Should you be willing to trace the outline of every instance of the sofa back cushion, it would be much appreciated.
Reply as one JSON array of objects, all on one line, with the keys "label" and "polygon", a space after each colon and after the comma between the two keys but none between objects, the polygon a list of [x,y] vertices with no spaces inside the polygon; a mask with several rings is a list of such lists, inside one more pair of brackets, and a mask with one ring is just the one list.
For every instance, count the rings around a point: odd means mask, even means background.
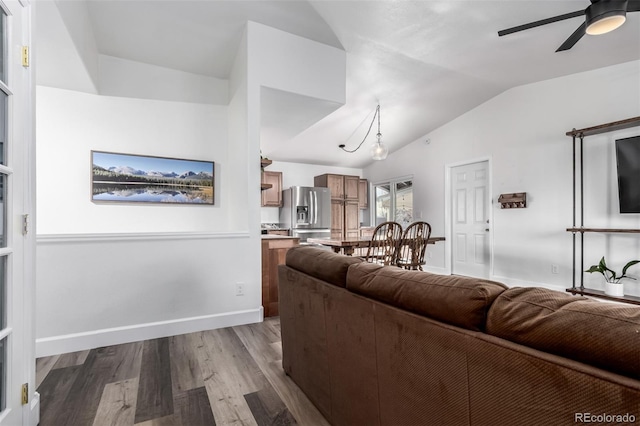
[{"label": "sofa back cushion", "polygon": [[290,267],[319,279],[340,287],[345,287],[347,271],[350,265],[364,261],[359,258],[337,254],[317,247],[301,245],[288,250],[286,255],[285,264]]},{"label": "sofa back cushion", "polygon": [[347,289],[351,291],[371,298],[442,322],[476,331],[484,331],[488,310],[495,298],[507,288],[502,284],[486,280],[465,277],[437,275],[421,271],[410,271],[391,266],[383,267],[379,265],[367,263],[359,263],[350,267],[347,276]]},{"label": "sofa back cushion", "polygon": [[551,290],[540,288],[512,288],[502,293],[492,305],[487,322],[487,333],[543,351],[561,356],[640,380],[640,307],[606,303],[574,296]]}]

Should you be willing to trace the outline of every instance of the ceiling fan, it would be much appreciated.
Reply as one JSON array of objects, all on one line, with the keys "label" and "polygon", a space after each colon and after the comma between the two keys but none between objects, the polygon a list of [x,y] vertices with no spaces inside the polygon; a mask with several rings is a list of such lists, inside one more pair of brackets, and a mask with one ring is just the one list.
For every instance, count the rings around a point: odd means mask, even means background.
[{"label": "ceiling fan", "polygon": [[603,34],[614,30],[620,26],[626,21],[626,12],[636,12],[640,11],[640,0],[591,0],[591,4],[585,9],[529,23],[499,31],[497,35],[502,36],[548,24],[584,15],[585,20],[555,52],[571,49],[585,34],[594,35]]}]

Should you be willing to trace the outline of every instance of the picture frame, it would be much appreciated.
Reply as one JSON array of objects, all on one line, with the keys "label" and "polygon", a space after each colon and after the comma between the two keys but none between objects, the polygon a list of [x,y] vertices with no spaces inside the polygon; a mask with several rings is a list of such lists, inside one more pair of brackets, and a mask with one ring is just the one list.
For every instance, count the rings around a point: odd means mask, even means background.
[{"label": "picture frame", "polygon": [[99,151],[91,150],[91,201],[96,202],[175,204],[206,205],[214,205],[215,179],[215,162],[207,161]]}]

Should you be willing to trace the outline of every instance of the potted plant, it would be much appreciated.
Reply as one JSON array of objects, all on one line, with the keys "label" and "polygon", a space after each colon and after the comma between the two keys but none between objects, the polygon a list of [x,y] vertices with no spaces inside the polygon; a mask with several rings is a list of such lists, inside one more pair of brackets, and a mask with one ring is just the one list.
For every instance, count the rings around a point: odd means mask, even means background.
[{"label": "potted plant", "polygon": [[597,272],[601,273],[605,279],[605,294],[613,296],[624,296],[624,288],[621,281],[623,278],[634,279],[634,277],[630,277],[626,275],[627,270],[632,266],[640,262],[640,260],[634,260],[630,261],[624,266],[620,275],[611,269],[607,267],[604,256],[603,256],[599,263],[599,264],[591,266],[586,272],[590,273]]}]

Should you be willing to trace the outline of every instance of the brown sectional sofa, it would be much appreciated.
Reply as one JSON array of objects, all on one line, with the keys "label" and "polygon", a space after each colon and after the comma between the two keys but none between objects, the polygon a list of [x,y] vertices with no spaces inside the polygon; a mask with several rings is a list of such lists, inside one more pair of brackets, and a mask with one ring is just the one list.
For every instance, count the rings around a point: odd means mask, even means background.
[{"label": "brown sectional sofa", "polygon": [[285,265],[279,266],[279,290],[284,369],[332,425],[560,425],[603,421],[640,422],[640,307],[607,304],[541,288],[508,288],[500,283],[463,277],[438,275],[375,265],[313,247],[301,246],[288,251]]}]

